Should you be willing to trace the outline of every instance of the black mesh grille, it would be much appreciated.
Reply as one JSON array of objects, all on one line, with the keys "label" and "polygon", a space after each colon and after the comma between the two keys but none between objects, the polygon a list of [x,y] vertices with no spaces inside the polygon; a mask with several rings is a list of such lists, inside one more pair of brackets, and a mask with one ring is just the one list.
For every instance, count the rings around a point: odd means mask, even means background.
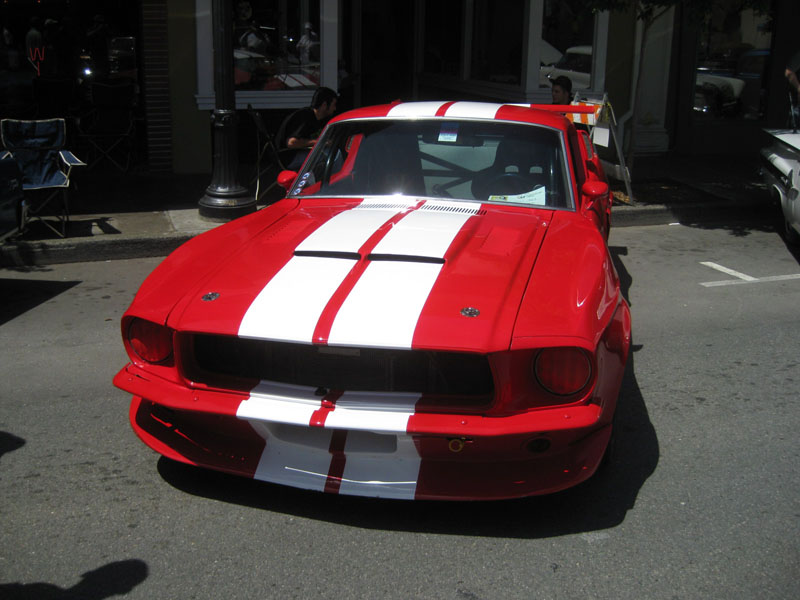
[{"label": "black mesh grille", "polygon": [[339,348],[246,339],[232,337],[197,334],[191,337],[194,365],[185,365],[192,379],[205,383],[219,382],[219,377],[254,379],[321,388],[327,390],[387,392],[407,392],[438,396],[459,396],[468,404],[490,401],[493,391],[493,380],[486,356],[462,353],[360,348]]}]

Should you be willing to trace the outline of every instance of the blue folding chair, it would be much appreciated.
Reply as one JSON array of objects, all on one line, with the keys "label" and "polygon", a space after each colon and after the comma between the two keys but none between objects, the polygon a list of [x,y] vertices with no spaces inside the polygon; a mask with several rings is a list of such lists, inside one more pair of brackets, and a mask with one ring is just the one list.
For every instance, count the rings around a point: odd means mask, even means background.
[{"label": "blue folding chair", "polygon": [[[66,237],[66,227],[69,220],[69,197],[71,168],[86,165],[64,148],[66,141],[66,130],[64,118],[31,121],[25,120],[4,119],[0,121],[0,135],[4,148],[0,153],[0,160],[10,156],[15,160],[23,174],[22,186],[25,197],[22,207],[20,228],[23,233],[31,220],[38,220],[61,237]],[[58,229],[45,219],[44,216],[54,216],[60,225]]]}]

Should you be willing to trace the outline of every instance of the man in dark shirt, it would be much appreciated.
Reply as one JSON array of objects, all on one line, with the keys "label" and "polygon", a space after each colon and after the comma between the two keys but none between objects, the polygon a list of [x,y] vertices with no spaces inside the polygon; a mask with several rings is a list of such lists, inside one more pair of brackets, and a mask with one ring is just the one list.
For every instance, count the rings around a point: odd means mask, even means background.
[{"label": "man in dark shirt", "polygon": [[571,99],[572,81],[567,77],[562,75],[550,80],[552,87],[552,104],[567,105],[571,103]]},{"label": "man in dark shirt", "polygon": [[287,168],[291,170],[299,170],[308,154],[313,147],[319,134],[326,123],[335,112],[337,107],[337,93],[329,88],[321,87],[316,90],[309,107],[297,110],[287,117],[281,126],[278,136],[279,147],[296,150],[295,154],[289,161]]}]

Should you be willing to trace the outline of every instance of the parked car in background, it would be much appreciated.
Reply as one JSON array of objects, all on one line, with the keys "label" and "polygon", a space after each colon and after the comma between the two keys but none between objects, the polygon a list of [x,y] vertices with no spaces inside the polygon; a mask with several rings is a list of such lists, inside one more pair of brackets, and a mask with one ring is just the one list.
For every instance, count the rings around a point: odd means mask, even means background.
[{"label": "parked car in background", "polygon": [[410,499],[499,499],[554,492],[583,482],[597,470],[611,440],[613,419],[630,344],[630,315],[607,244],[611,195],[588,137],[561,114],[524,106],[461,102],[421,102],[367,107],[338,116],[328,124],[300,172],[285,171],[278,177],[288,194],[275,204],[196,237],[173,253],[146,279],[122,320],[122,336],[130,361],[116,376],[114,384],[134,395],[129,414],[135,432],[151,448],[171,459],[270,482],[331,493]]},{"label": "parked car in background", "polygon": [[572,90],[585,89],[591,88],[592,45],[569,47],[563,55],[555,64],[541,67],[540,72],[540,85],[549,85],[548,80],[552,80],[562,75],[568,77],[572,82]]},{"label": "parked car in background", "polygon": [[771,137],[771,144],[761,151],[762,163],[762,175],[772,194],[780,203],[784,221],[786,242],[794,246],[800,246],[800,133],[792,130],[766,130]]}]

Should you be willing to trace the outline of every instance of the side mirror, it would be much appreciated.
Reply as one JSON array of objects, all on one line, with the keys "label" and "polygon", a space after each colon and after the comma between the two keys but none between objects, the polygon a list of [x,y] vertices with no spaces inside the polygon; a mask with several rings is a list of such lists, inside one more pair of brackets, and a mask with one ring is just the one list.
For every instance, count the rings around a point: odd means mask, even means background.
[{"label": "side mirror", "polygon": [[278,174],[277,181],[280,187],[281,187],[288,192],[291,188],[294,181],[297,177],[298,173],[294,171],[287,170],[283,170]]},{"label": "side mirror", "polygon": [[597,180],[586,180],[581,188],[581,192],[583,199],[583,209],[591,209],[597,200],[608,196],[609,192],[609,187],[606,182]]}]

